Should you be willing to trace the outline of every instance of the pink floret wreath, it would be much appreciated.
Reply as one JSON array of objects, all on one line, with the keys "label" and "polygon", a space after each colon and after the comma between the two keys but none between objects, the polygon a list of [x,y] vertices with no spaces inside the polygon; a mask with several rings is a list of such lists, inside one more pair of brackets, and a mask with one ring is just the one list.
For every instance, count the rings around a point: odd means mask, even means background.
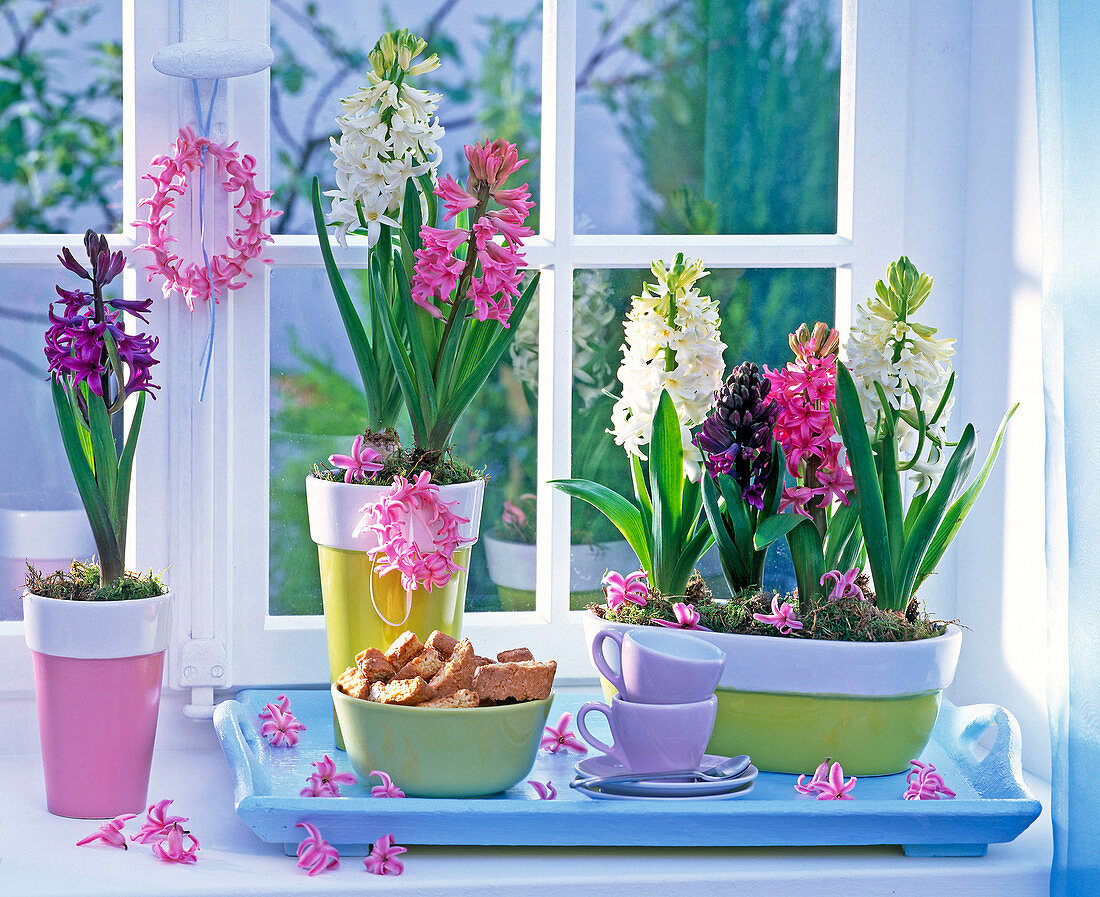
[{"label": "pink floret wreath", "polygon": [[[153,252],[154,263],[145,267],[150,283],[158,274],[164,278],[163,293],[166,300],[174,291],[182,293],[191,312],[196,299],[217,301],[229,291],[242,288],[251,275],[246,269],[247,262],[262,255],[264,243],[274,239],[263,231],[264,222],[283,213],[264,206],[274,192],[259,190],[256,185],[256,159],[250,155],[239,156],[236,143],[224,146],[198,135],[189,126],[181,129],[172,154],[154,157],[151,164],[161,169],[159,174],[147,174],[142,177],[155,185],[153,195],[138,204],[149,211],[146,219],[134,221],[132,225],[149,230],[147,242],[136,247]],[[174,213],[176,199],[187,192],[189,179],[194,172],[202,171],[204,150],[207,159],[214,159],[222,179],[220,184],[226,193],[242,192],[242,197],[235,205],[237,216],[243,223],[227,241],[229,252],[210,255],[210,276],[205,265],[197,261],[187,262],[169,250],[169,244],[178,241],[167,232],[168,222]],[[260,259],[267,264],[272,259]]]},{"label": "pink floret wreath", "polygon": [[469,521],[452,512],[451,508],[456,502],[442,502],[439,493],[439,487],[431,483],[430,473],[424,471],[413,482],[397,475],[390,492],[377,501],[364,506],[359,510],[364,515],[354,532],[355,538],[368,531],[377,537],[378,545],[366,553],[380,562],[375,569],[375,574],[380,577],[397,570],[410,602],[412,592],[422,586],[429,592],[435,587],[446,585],[456,571],[462,569],[453,559],[454,552],[461,546],[459,527]]}]

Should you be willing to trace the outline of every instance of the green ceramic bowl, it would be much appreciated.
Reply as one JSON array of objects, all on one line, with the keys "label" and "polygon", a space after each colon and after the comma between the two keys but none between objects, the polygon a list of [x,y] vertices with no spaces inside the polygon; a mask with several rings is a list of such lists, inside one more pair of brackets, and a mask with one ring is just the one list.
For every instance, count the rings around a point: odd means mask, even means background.
[{"label": "green ceramic bowl", "polygon": [[347,696],[332,686],[332,697],[351,764],[362,781],[368,779],[372,770],[384,770],[409,797],[452,798],[480,797],[501,792],[523,780],[531,770],[553,698],[494,707],[463,709],[427,709],[371,702]]}]

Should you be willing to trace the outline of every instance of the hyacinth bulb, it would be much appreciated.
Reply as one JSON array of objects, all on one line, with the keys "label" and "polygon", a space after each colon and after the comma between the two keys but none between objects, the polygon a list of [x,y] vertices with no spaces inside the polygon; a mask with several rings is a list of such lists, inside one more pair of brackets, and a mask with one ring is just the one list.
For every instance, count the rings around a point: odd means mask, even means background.
[{"label": "hyacinth bulb", "polygon": [[773,439],[772,432],[780,407],[770,396],[771,384],[755,363],[745,362],[736,368],[714,394],[715,404],[694,440],[703,455],[711,477],[727,474],[735,479],[742,491],[742,497],[757,507],[761,507],[765,480],[769,472]]}]

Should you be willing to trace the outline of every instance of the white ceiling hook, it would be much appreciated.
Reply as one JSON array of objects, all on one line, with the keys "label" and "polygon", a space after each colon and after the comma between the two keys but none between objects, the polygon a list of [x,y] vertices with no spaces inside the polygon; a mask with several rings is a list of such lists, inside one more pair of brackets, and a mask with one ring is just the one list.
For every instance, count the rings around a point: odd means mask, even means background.
[{"label": "white ceiling hook", "polygon": [[160,48],[152,55],[152,65],[159,72],[172,77],[194,79],[224,79],[252,74],[270,68],[274,58],[273,50],[264,42],[226,39],[205,39],[185,41]]}]

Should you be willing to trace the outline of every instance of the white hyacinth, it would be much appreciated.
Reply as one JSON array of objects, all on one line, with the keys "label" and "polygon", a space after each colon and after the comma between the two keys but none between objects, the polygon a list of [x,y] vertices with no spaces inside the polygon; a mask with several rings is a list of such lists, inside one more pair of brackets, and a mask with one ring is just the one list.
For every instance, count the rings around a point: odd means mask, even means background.
[{"label": "white hyacinth", "polygon": [[[848,364],[860,394],[868,427],[874,427],[881,404],[875,388],[876,382],[881,386],[891,405],[916,419],[916,407],[911,390],[915,388],[925,420],[932,420],[941,404],[951,373],[954,339],[935,339],[936,329],[911,320],[910,315],[922,306],[931,291],[932,279],[920,272],[904,257],[889,267],[887,280],[876,283],[877,297],[858,307],[855,321],[846,346]],[[951,395],[933,424],[926,427],[924,447],[913,466],[914,480],[922,490],[938,477],[946,460],[946,427],[954,401]],[[898,424],[899,461],[906,463],[912,460],[920,441],[918,430],[901,419]]]},{"label": "white hyacinth", "polygon": [[[575,279],[573,313],[573,355],[572,364],[573,388],[585,409],[590,408],[600,396],[608,392],[614,385],[614,373],[607,359],[606,343],[608,327],[616,313],[610,299],[610,288],[605,274],[597,270],[578,272]],[[538,303],[537,294],[518,328],[510,352],[513,372],[534,394],[538,395]]]},{"label": "white hyacinth", "polygon": [[694,481],[699,478],[701,455],[691,441],[690,428],[702,422],[713,404],[713,393],[722,384],[724,365],[722,356],[725,346],[720,337],[720,317],[717,302],[700,294],[694,283],[707,274],[699,260],[686,264],[680,254],[670,269],[658,260],[651,266],[657,282],[645,284],[640,296],[634,297],[624,325],[623,359],[617,375],[624,388],[612,411],[612,432],[616,441],[629,453],[645,459],[643,448],[651,439],[652,422],[663,390],[669,391],[678,415],[684,449],[685,475]]},{"label": "white hyacinth", "polygon": [[433,117],[442,95],[413,87],[409,78],[435,70],[441,64],[435,54],[416,64],[412,62],[427,44],[421,39],[404,31],[384,34],[369,56],[373,69],[368,74],[368,86],[341,100],[344,113],[336,119],[341,131],[340,139],[330,138],[330,146],[335,157],[336,189],[325,193],[333,199],[327,221],[336,225],[336,239],[345,246],[348,232],[366,234],[371,247],[378,241],[381,223],[393,227],[399,219],[408,181],[428,173],[434,178],[442,157],[438,144],[445,131]]}]

